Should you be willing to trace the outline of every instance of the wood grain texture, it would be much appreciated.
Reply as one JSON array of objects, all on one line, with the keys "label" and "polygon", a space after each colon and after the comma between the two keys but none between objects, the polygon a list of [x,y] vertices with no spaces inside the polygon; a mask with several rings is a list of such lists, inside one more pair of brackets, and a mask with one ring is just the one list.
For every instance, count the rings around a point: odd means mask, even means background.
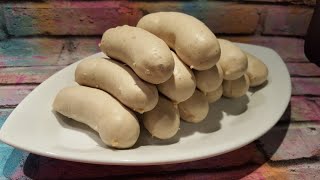
[{"label": "wood grain texture", "polygon": [[[1,168],[0,175],[0,179],[6,179],[9,177],[6,177],[4,171],[7,164],[8,166],[8,160],[11,153],[14,148],[8,145],[3,143],[0,140],[0,170]],[[3,124],[12,111],[14,109],[0,109],[0,129]]]},{"label": "wood grain texture", "polygon": [[11,108],[7,109],[0,109],[0,127],[1,127],[7,118],[13,110],[14,109],[9,109]]},{"label": "wood grain texture", "polygon": [[25,85],[21,86],[0,86],[0,107],[12,107],[18,105],[33,89],[37,86],[33,85]]},{"label": "wood grain texture", "polygon": [[136,25],[138,21],[144,14],[162,11],[173,11],[184,12],[194,16],[200,19],[210,27],[214,32],[219,33],[248,34],[254,33],[259,22],[260,17],[258,9],[263,6],[243,4],[230,2],[204,1],[200,3],[189,1],[143,1],[93,1],[89,2],[83,1],[70,1],[66,3],[54,2],[48,3],[37,3],[9,4],[4,9],[4,15],[7,21],[6,26],[10,35],[18,36],[37,35],[47,34],[54,35],[101,35],[107,29],[121,25],[127,24],[132,26]]},{"label": "wood grain texture", "polygon": [[318,160],[314,160],[316,161],[308,162],[300,162],[292,163],[292,165],[287,166],[284,168],[281,169],[285,169],[287,176],[288,179],[293,179],[310,180],[308,179],[313,180],[320,179],[320,161]]},{"label": "wood grain texture", "polygon": [[[264,179],[281,180],[285,179],[292,180],[312,180],[319,179],[320,177],[320,162],[316,160],[307,161],[293,160],[292,161],[282,162],[269,162],[260,167],[251,174],[247,176],[244,178],[245,180]],[[259,173],[263,178],[257,178]],[[252,176],[252,175],[256,175],[257,176]],[[250,178],[253,177],[255,178]]]},{"label": "wood grain texture", "polygon": [[292,97],[291,98],[291,120],[294,121],[315,121],[320,122],[320,97],[310,97],[298,96],[294,96]]},{"label": "wood grain texture", "polygon": [[254,165],[252,164],[260,165],[265,162],[264,158],[260,152],[256,148],[255,144],[251,144],[232,152],[219,156],[197,161],[176,164],[166,165],[140,166],[123,166],[101,165],[86,164],[82,163],[71,162],[49,158],[32,154],[28,155],[26,159],[22,159],[25,165],[24,172],[27,177],[38,179],[46,179],[51,178],[55,179],[63,177],[71,179],[86,178],[95,178],[113,176],[122,176],[126,177],[135,175],[138,176],[142,176],[154,174],[171,173],[177,171],[195,171],[203,169],[211,169],[214,171],[225,168],[242,166],[245,165]]},{"label": "wood grain texture", "polygon": [[99,46],[98,45],[100,42],[100,38],[68,38],[70,39],[65,39],[63,46],[60,53],[59,58],[57,65],[68,65],[73,63],[81,59],[96,53],[100,52]]},{"label": "wood grain texture", "polygon": [[35,38],[24,38],[20,39],[12,39],[5,41],[0,41],[0,67],[35,66],[45,66],[68,65],[90,55],[94,54],[100,51],[98,45],[100,38]]},{"label": "wood grain texture", "polygon": [[179,164],[174,165],[148,166],[136,167],[138,166],[105,166],[85,164],[58,160],[30,154],[14,149],[13,149],[7,158],[9,162],[17,167],[14,171],[10,171],[9,163],[5,164],[2,177],[14,179],[20,178],[42,179],[46,178],[55,179],[61,178],[68,179],[82,178],[117,179],[216,179],[220,180],[231,179],[243,179],[247,180],[264,179],[311,179],[319,179],[320,162],[316,161],[304,162],[294,161],[291,163],[275,163],[271,162],[262,164],[248,164],[231,168],[218,168],[209,166],[199,168],[195,165],[187,169],[180,169],[174,168],[170,170],[170,167],[179,166]]},{"label": "wood grain texture", "polygon": [[36,67],[23,67],[3,68],[0,72],[0,84],[13,84],[18,85],[16,84],[36,83],[41,83],[56,72],[65,67],[63,66],[46,66],[40,67],[34,66]]},{"label": "wood grain texture", "polygon": [[0,67],[13,66],[45,66],[58,64],[57,63],[59,59],[59,55],[61,51],[63,46],[64,40],[60,39],[44,38],[28,38],[24,39],[12,39],[5,41],[0,41]]},{"label": "wood grain texture", "polygon": [[[239,167],[227,170],[222,170],[206,169],[195,171],[179,171],[171,173],[165,173],[152,175],[152,174],[149,175],[147,174],[143,176],[132,176],[127,179],[136,180],[160,180],[164,179],[185,180],[196,180],[201,179],[205,180],[209,179],[218,180],[224,180],[228,179],[235,180],[239,179],[244,180],[257,180],[255,179],[263,180],[268,178],[275,177],[275,173],[270,171],[270,168],[260,168],[256,166],[242,166],[244,167]],[[268,174],[264,171],[269,170]],[[128,178],[126,177],[122,176],[122,178]],[[283,176],[278,176],[281,177],[285,177]]]},{"label": "wood grain texture", "polygon": [[319,163],[314,163],[297,165],[297,164],[290,165],[286,167],[278,166],[271,165],[266,163],[265,165],[259,166],[252,165],[239,167],[226,170],[222,169],[221,170],[209,169],[204,169],[192,171],[179,171],[166,173],[154,174],[137,175],[129,176],[113,176],[108,178],[115,178],[135,180],[147,180],[176,179],[180,180],[190,179],[194,180],[201,179],[206,179],[223,180],[230,179],[253,180],[270,180],[268,179],[277,180],[289,179],[302,180],[312,180],[320,178],[319,171]]},{"label": "wood grain texture", "polygon": [[304,127],[295,127],[291,126],[287,127],[275,127],[267,133],[271,135],[265,135],[261,138],[259,140],[263,149],[268,157],[273,161],[298,159],[305,158],[309,158],[316,157],[320,156],[320,145],[319,141],[320,137],[320,126],[310,126]]},{"label": "wood grain texture", "polygon": [[300,78],[296,77],[292,78],[291,77],[292,87],[292,95],[316,95],[314,96],[320,95],[320,78]]},{"label": "wood grain texture", "polygon": [[292,78],[293,77],[319,77],[320,75],[320,69],[316,64],[310,63],[289,63],[285,64],[287,65],[289,72]]}]

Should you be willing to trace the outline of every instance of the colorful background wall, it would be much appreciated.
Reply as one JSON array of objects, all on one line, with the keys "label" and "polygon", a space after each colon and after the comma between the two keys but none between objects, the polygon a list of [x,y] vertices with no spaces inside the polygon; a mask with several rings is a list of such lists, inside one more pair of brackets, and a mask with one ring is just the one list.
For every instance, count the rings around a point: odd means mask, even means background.
[{"label": "colorful background wall", "polygon": [[[176,171],[170,178],[194,176],[187,173],[189,169],[196,169],[196,176],[209,179],[208,173],[212,173],[219,179],[238,178],[250,174],[249,179],[263,179],[268,178],[282,179],[286,178],[307,179],[311,177],[319,177],[320,167],[319,159],[320,147],[319,143],[320,133],[320,128],[318,123],[320,119],[320,71],[316,66],[308,61],[303,52],[304,37],[315,6],[316,0],[249,0],[227,1],[200,0],[196,1],[189,0],[183,1],[93,1],[85,0],[63,1],[20,0],[18,1],[0,1],[0,127],[11,112],[24,97],[39,84],[55,72],[80,59],[99,51],[98,45],[102,33],[108,28],[124,24],[134,25],[145,14],[160,11],[181,11],[197,17],[207,24],[217,36],[235,41],[267,46],[277,51],[285,61],[289,69],[293,86],[291,102],[285,114],[278,125],[264,137],[249,145],[239,150],[217,158],[205,160],[199,163],[186,163],[175,166],[141,167],[118,169],[111,166],[94,166],[61,161],[30,154],[0,143],[0,178],[23,179],[27,177],[44,179],[64,177],[75,178],[83,177],[112,176],[128,174],[142,174],[146,171],[157,173]],[[275,137],[281,137],[279,142],[274,141]],[[291,121],[290,128],[286,121]]]},{"label": "colorful background wall", "polygon": [[268,0],[212,1],[198,0],[200,1],[104,1],[41,1],[32,3],[25,1],[20,1],[13,3],[2,3],[3,12],[1,21],[2,27],[1,34],[1,38],[10,37],[35,36],[37,35],[48,36],[71,35],[100,35],[108,28],[123,24],[135,25],[138,20],[145,14],[160,11],[179,11],[187,13],[197,17],[205,22],[215,33],[224,34],[245,34],[268,35],[293,36],[304,36],[312,13],[312,7],[315,3],[315,0]]},{"label": "colorful background wall", "polygon": [[0,18],[1,60],[0,67],[23,66],[67,65],[82,57],[98,51],[96,44],[103,32],[108,28],[124,24],[134,25],[145,14],[160,11],[181,11],[192,15],[202,20],[219,36],[226,36],[231,40],[264,45],[276,49],[286,61],[295,62],[302,62],[306,60],[302,52],[303,42],[302,38],[306,33],[316,0],[252,0],[230,1],[207,1],[203,0],[195,1],[85,1],[15,1],[8,3],[2,1]]},{"label": "colorful background wall", "polygon": [[[285,59],[291,61],[303,61],[304,57],[301,55],[302,37],[306,34],[307,28],[313,12],[313,7],[315,4],[315,0],[265,0],[221,1],[210,1],[201,0],[197,1],[32,1],[15,1],[12,3],[1,3],[2,12],[0,15],[0,38],[3,42],[7,42],[1,48],[4,53],[2,58],[13,56],[14,60],[6,61],[5,59],[0,66],[8,66],[15,65],[24,66],[24,62],[34,61],[38,65],[65,65],[78,58],[77,55],[83,53],[86,55],[96,51],[95,40],[99,41],[100,35],[108,28],[124,24],[135,25],[138,20],[145,14],[160,11],[181,11],[192,15],[202,20],[210,27],[212,31],[218,35],[229,36],[232,40],[248,42],[280,47],[289,43],[293,49],[284,49],[280,50]],[[14,48],[32,47],[37,46],[33,52],[25,50],[23,56],[23,63],[15,54]],[[54,50],[50,47],[50,53],[56,54],[54,58],[53,56],[45,57],[37,56],[37,54],[46,54],[48,47],[53,46]],[[291,54],[287,51],[298,52],[295,54]],[[72,56],[71,61],[68,56]]]}]

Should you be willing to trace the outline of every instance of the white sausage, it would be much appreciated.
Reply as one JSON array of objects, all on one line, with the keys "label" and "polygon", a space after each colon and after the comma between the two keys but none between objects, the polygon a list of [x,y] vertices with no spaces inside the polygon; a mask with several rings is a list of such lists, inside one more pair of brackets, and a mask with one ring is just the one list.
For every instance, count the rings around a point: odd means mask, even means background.
[{"label": "white sausage", "polygon": [[106,145],[117,148],[128,148],[134,145],[139,136],[140,130],[139,122],[133,112],[132,112],[109,94],[101,90],[82,86],[76,86],[72,87],[68,87],[61,90],[56,97],[53,104],[53,109],[58,112],[66,116],[82,123],[84,123],[99,133],[101,139]]},{"label": "white sausage", "polygon": [[195,90],[194,94],[187,100],[178,104],[180,116],[182,119],[188,122],[196,123],[200,122],[205,119],[209,111],[209,105],[208,101],[206,97],[203,93],[198,90]]},{"label": "white sausage", "polygon": [[224,74],[224,79],[229,80],[234,80],[240,78],[246,72],[248,65],[247,57],[243,51],[241,49],[231,42],[227,40],[222,39],[218,39],[220,44],[221,50],[221,56],[219,62]]},{"label": "white sausage", "polygon": [[223,89],[221,84],[216,90],[209,92],[206,93],[206,96],[209,103],[211,103],[215,102],[220,99],[223,93]]},{"label": "white sausage", "polygon": [[179,129],[180,123],[180,118],[178,109],[176,105],[175,105],[169,100],[165,98],[160,96],[159,101],[156,107],[152,110],[143,114],[143,123],[146,129],[154,136],[160,139],[168,139],[172,137],[176,134]]},{"label": "white sausage", "polygon": [[157,86],[158,90],[163,94],[169,98],[176,103],[178,103],[186,100],[191,97],[194,92],[196,87],[196,83],[195,78],[193,73],[179,58],[173,51],[172,54],[174,58],[175,63],[175,67],[173,73],[173,74],[169,80],[165,82],[158,85]]},{"label": "white sausage", "polygon": [[111,94],[121,102],[133,110],[142,113],[148,111],[154,108],[158,101],[158,92],[156,86],[143,81],[128,67],[123,64],[107,58],[98,57],[84,60],[78,64],[75,73],[75,81],[81,85],[83,85],[101,89]]},{"label": "white sausage", "polygon": [[246,54],[248,58],[248,68],[246,74],[248,75],[250,82],[250,87],[254,87],[258,86],[262,84],[267,80],[268,74],[268,69],[266,65],[259,59],[251,54],[247,53]]},{"label": "white sausage", "polygon": [[210,92],[215,90],[222,84],[223,78],[223,72],[218,62],[215,66],[207,70],[201,71],[194,71],[196,80],[197,88],[204,92]]},{"label": "white sausage", "polygon": [[100,46],[101,51],[107,55],[112,58],[123,62],[130,66],[140,78],[150,83],[154,84],[158,84],[164,82],[170,78],[173,72],[174,66],[174,61],[169,48],[164,41],[160,39],[154,35],[140,28],[125,25],[114,28],[109,29],[104,33],[101,41]]},{"label": "white sausage", "polygon": [[242,96],[245,95],[249,88],[249,84],[250,84],[248,76],[245,74],[239,78],[235,80],[224,80],[223,83],[223,96],[231,98],[237,98]]},{"label": "white sausage", "polygon": [[158,12],[156,13],[148,14],[140,19],[137,26],[146,30],[154,34],[162,39],[174,50],[184,63],[185,63],[193,69],[200,70],[205,70],[210,68],[214,66],[219,59],[220,55],[220,47],[218,42],[215,36],[212,32],[204,23],[192,16],[185,14],[177,12]]}]

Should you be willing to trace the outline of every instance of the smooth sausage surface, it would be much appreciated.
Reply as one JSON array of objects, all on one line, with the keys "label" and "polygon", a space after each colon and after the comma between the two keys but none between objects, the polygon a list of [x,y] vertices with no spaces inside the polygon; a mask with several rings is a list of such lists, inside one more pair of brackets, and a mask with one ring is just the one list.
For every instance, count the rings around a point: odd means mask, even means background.
[{"label": "smooth sausage surface", "polygon": [[196,83],[194,74],[191,69],[184,64],[174,52],[172,52],[172,54],[174,58],[175,63],[175,67],[173,73],[173,74],[170,78],[170,79],[163,83],[157,85],[158,90],[167,97],[176,103],[178,103],[186,100],[191,97],[194,92],[196,87]]},{"label": "smooth sausage surface", "polygon": [[219,65],[220,65],[224,74],[223,75],[224,79],[229,80],[234,80],[239,78],[244,75],[248,67],[248,64],[247,57],[243,51],[233,43],[227,40],[223,39],[219,39],[218,38],[221,49],[221,56],[219,61]]},{"label": "smooth sausage surface", "polygon": [[117,148],[128,148],[134,145],[138,138],[140,133],[140,127],[137,119],[133,112],[132,112],[109,94],[101,90],[83,86],[76,86],[72,87],[68,87],[61,90],[56,96],[52,106],[54,110],[65,116],[73,119],[87,125],[99,133],[101,139],[106,145]]},{"label": "smooth sausage surface", "polygon": [[246,93],[249,89],[250,82],[248,76],[245,74],[239,78],[235,80],[224,80],[222,86],[223,84],[223,96],[231,98],[237,98],[242,96],[246,94]]},{"label": "smooth sausage surface", "polygon": [[79,63],[76,69],[75,74],[75,81],[81,85],[83,85],[101,89],[111,94],[121,102],[133,110],[142,113],[148,111],[154,108],[158,101],[158,92],[156,86],[148,83],[140,79],[134,72],[131,68],[119,62],[106,58],[99,57],[99,58],[86,59]]},{"label": "smooth sausage surface", "polygon": [[198,123],[205,119],[209,111],[209,105],[208,101],[206,97],[203,93],[198,90],[195,90],[194,94],[187,100],[178,104],[178,105],[180,116],[183,120],[188,121],[186,122]]},{"label": "smooth sausage surface", "polygon": [[254,87],[258,86],[262,84],[267,80],[268,74],[268,69],[266,65],[258,58],[249,53],[246,52],[246,54],[248,58],[248,68],[246,74],[248,75],[250,82],[250,87]]},{"label": "smooth sausage surface", "polygon": [[213,32],[202,22],[196,18],[192,16],[183,13],[175,12],[159,12],[155,13],[152,13],[145,16],[140,19],[137,26],[146,30],[154,34],[162,39],[174,50],[184,63],[186,63],[192,69],[201,70],[205,70],[210,68],[214,66],[219,59],[220,55],[220,47],[217,39]]},{"label": "smooth sausage surface", "polygon": [[180,123],[180,118],[178,109],[176,105],[175,105],[169,100],[161,96],[160,95],[159,101],[156,107],[152,110],[143,114],[143,123],[145,128],[149,131],[151,135],[156,137],[160,139],[168,139],[172,137],[176,134],[179,129]]},{"label": "smooth sausage surface", "polygon": [[149,32],[141,28],[124,25],[109,29],[104,33],[100,44],[100,48],[107,56],[125,63],[132,68],[137,75],[142,79],[150,83],[154,84],[158,84],[164,82],[170,78],[173,72],[174,66],[174,61],[170,50],[167,44],[162,40],[156,36]]},{"label": "smooth sausage surface", "polygon": [[215,66],[207,70],[201,71],[194,71],[195,76],[196,80],[197,88],[204,92],[210,92],[215,90],[222,84],[223,78],[223,72],[218,62]]}]

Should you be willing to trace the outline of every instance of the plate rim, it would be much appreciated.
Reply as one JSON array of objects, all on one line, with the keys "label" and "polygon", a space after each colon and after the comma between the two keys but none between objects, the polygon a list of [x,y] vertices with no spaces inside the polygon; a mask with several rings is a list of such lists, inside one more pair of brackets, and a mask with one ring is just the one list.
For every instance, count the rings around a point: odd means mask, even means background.
[{"label": "plate rim", "polygon": [[[36,149],[37,150],[27,147],[28,148],[18,145],[20,144],[15,144],[6,138],[2,129],[6,126],[6,123],[19,107],[22,102],[27,101],[31,96],[29,95],[33,94],[41,89],[41,87],[48,83],[50,79],[54,76],[59,74],[67,68],[71,68],[71,65],[75,65],[81,61],[79,60],[62,69],[52,75],[47,79],[40,84],[18,104],[7,118],[2,126],[0,130],[0,141],[13,147],[31,153],[47,157],[63,160],[71,161],[75,162],[95,164],[110,165],[118,165],[135,166],[156,165],[171,164],[187,162],[199,160],[208,158],[216,156],[230,152],[245,146],[264,135],[277,123],[287,108],[284,108],[280,111],[278,116],[273,122],[268,124],[270,126],[262,128],[259,134],[257,134],[253,137],[245,137],[241,139],[243,141],[238,140],[237,143],[230,143],[234,146],[231,148],[227,148],[227,150],[221,151],[218,153],[205,153],[205,155],[202,153],[196,153],[192,156],[183,159],[179,158],[174,158],[155,161],[150,160],[146,159],[138,161],[132,160],[117,160],[101,161],[86,159],[81,159],[74,157],[68,156],[68,157],[57,154],[46,152]],[[292,89],[292,86],[289,72],[287,67],[285,63],[278,53],[272,49],[267,47],[262,46],[243,43],[234,43],[239,45],[252,46],[263,48],[273,53],[279,57],[283,61],[279,62],[285,67],[286,73],[285,71],[287,81],[289,86],[287,87],[289,92],[283,99],[283,106],[287,107],[290,101]],[[81,59],[90,58],[91,56],[95,56],[102,53],[100,52]],[[230,146],[230,144],[227,145]]]}]

